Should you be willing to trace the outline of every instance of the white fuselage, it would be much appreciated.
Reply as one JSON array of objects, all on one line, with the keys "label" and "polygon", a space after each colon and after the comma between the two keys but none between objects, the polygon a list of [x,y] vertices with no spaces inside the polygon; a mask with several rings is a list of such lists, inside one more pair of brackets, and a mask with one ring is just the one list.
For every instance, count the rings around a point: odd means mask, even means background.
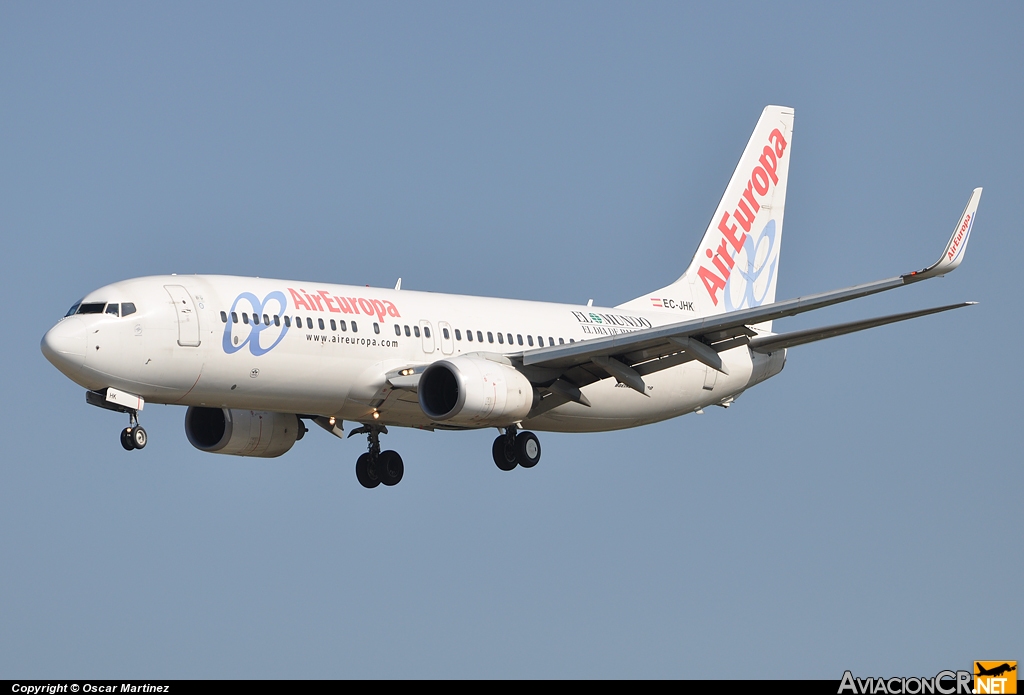
[{"label": "white fuselage", "polygon": [[[133,304],[136,310],[128,316],[105,313],[74,314],[63,319],[43,339],[44,352],[71,379],[88,389],[116,388],[155,403],[259,410],[328,417],[366,423],[376,410],[379,424],[428,428],[434,425],[421,409],[415,392],[391,389],[385,375],[391,371],[472,353],[514,355],[533,349],[661,325],[697,316],[665,311],[642,311],[231,276],[157,276],[116,282],[88,294],[82,304]],[[728,375],[692,361],[646,376],[646,396],[608,378],[582,388],[591,407],[569,402],[522,423],[524,427],[539,430],[573,432],[610,430],[638,426],[692,412],[712,404],[728,403],[748,387],[780,372],[785,361],[784,351],[765,356],[742,346],[721,353]]]}]

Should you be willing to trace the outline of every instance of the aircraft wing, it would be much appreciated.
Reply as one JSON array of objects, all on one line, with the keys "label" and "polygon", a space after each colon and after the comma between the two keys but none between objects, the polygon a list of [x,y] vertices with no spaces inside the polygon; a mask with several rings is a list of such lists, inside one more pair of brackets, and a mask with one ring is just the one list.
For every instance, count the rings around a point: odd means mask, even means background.
[{"label": "aircraft wing", "polygon": [[593,382],[612,377],[641,393],[646,393],[642,376],[693,360],[726,372],[718,353],[749,342],[765,350],[774,344],[778,350],[790,341],[795,345],[967,305],[960,304],[800,332],[786,336],[757,336],[748,325],[795,315],[892,289],[949,273],[962,262],[982,191],[977,187],[972,195],[940,259],[925,269],[878,281],[717,315],[569,344],[531,350],[511,357],[518,367],[533,383],[547,387],[556,398],[533,416],[564,402],[573,401],[586,404],[578,389]]}]

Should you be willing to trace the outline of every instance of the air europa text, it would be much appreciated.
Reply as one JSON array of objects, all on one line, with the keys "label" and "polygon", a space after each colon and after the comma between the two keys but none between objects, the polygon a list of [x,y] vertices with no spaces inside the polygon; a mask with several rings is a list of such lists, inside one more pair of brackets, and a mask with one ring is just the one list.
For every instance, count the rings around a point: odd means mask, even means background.
[{"label": "air europa text", "polygon": [[400,318],[401,316],[397,308],[392,302],[385,300],[350,297],[339,297],[321,289],[311,294],[300,288],[297,292],[294,288],[288,288],[296,309],[302,308],[311,311],[327,311],[336,313],[355,314],[362,313],[371,316],[376,315],[381,322],[385,322],[385,316]]},{"label": "air europa text", "polygon": [[718,273],[702,265],[698,268],[698,273],[713,303],[718,305],[718,292],[725,288],[735,264],[734,255],[740,251],[760,209],[759,199],[765,199],[772,185],[778,184],[777,168],[779,160],[783,157],[788,143],[780,130],[775,128],[769,136],[769,144],[765,145],[758,165],[753,168],[746,186],[731,216],[734,222],[730,222],[730,213],[724,211],[717,228],[722,234],[717,250],[706,249],[707,258],[711,260]]}]

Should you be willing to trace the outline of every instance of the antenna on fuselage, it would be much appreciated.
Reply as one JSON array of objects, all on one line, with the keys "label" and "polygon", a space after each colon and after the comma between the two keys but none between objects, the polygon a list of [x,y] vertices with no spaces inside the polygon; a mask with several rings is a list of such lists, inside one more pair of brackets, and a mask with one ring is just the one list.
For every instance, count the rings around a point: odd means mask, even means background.
[{"label": "antenna on fuselage", "polygon": [[592,307],[593,305],[593,299],[588,299],[587,305],[588,307]]},{"label": "antenna on fuselage", "polygon": [[396,291],[401,289],[402,278],[400,277],[399,277],[396,284],[395,289]]}]

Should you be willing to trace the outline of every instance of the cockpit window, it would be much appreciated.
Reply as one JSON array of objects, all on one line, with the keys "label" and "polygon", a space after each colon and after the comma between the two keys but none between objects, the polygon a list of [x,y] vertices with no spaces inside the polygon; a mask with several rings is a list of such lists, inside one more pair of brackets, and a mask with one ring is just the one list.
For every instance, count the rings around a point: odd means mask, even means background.
[{"label": "cockpit window", "polygon": [[75,314],[78,310],[80,306],[81,302],[79,301],[74,304],[68,311],[64,316],[67,317]]},{"label": "cockpit window", "polygon": [[80,314],[98,314],[103,313],[105,302],[94,302],[92,303],[84,303],[79,306],[77,313]]},{"label": "cockpit window", "polygon": [[128,316],[136,312],[136,307],[134,303],[121,303],[121,316],[123,317]]},{"label": "cockpit window", "polygon": [[119,305],[116,303],[107,304],[105,313],[116,317],[119,316]]}]

